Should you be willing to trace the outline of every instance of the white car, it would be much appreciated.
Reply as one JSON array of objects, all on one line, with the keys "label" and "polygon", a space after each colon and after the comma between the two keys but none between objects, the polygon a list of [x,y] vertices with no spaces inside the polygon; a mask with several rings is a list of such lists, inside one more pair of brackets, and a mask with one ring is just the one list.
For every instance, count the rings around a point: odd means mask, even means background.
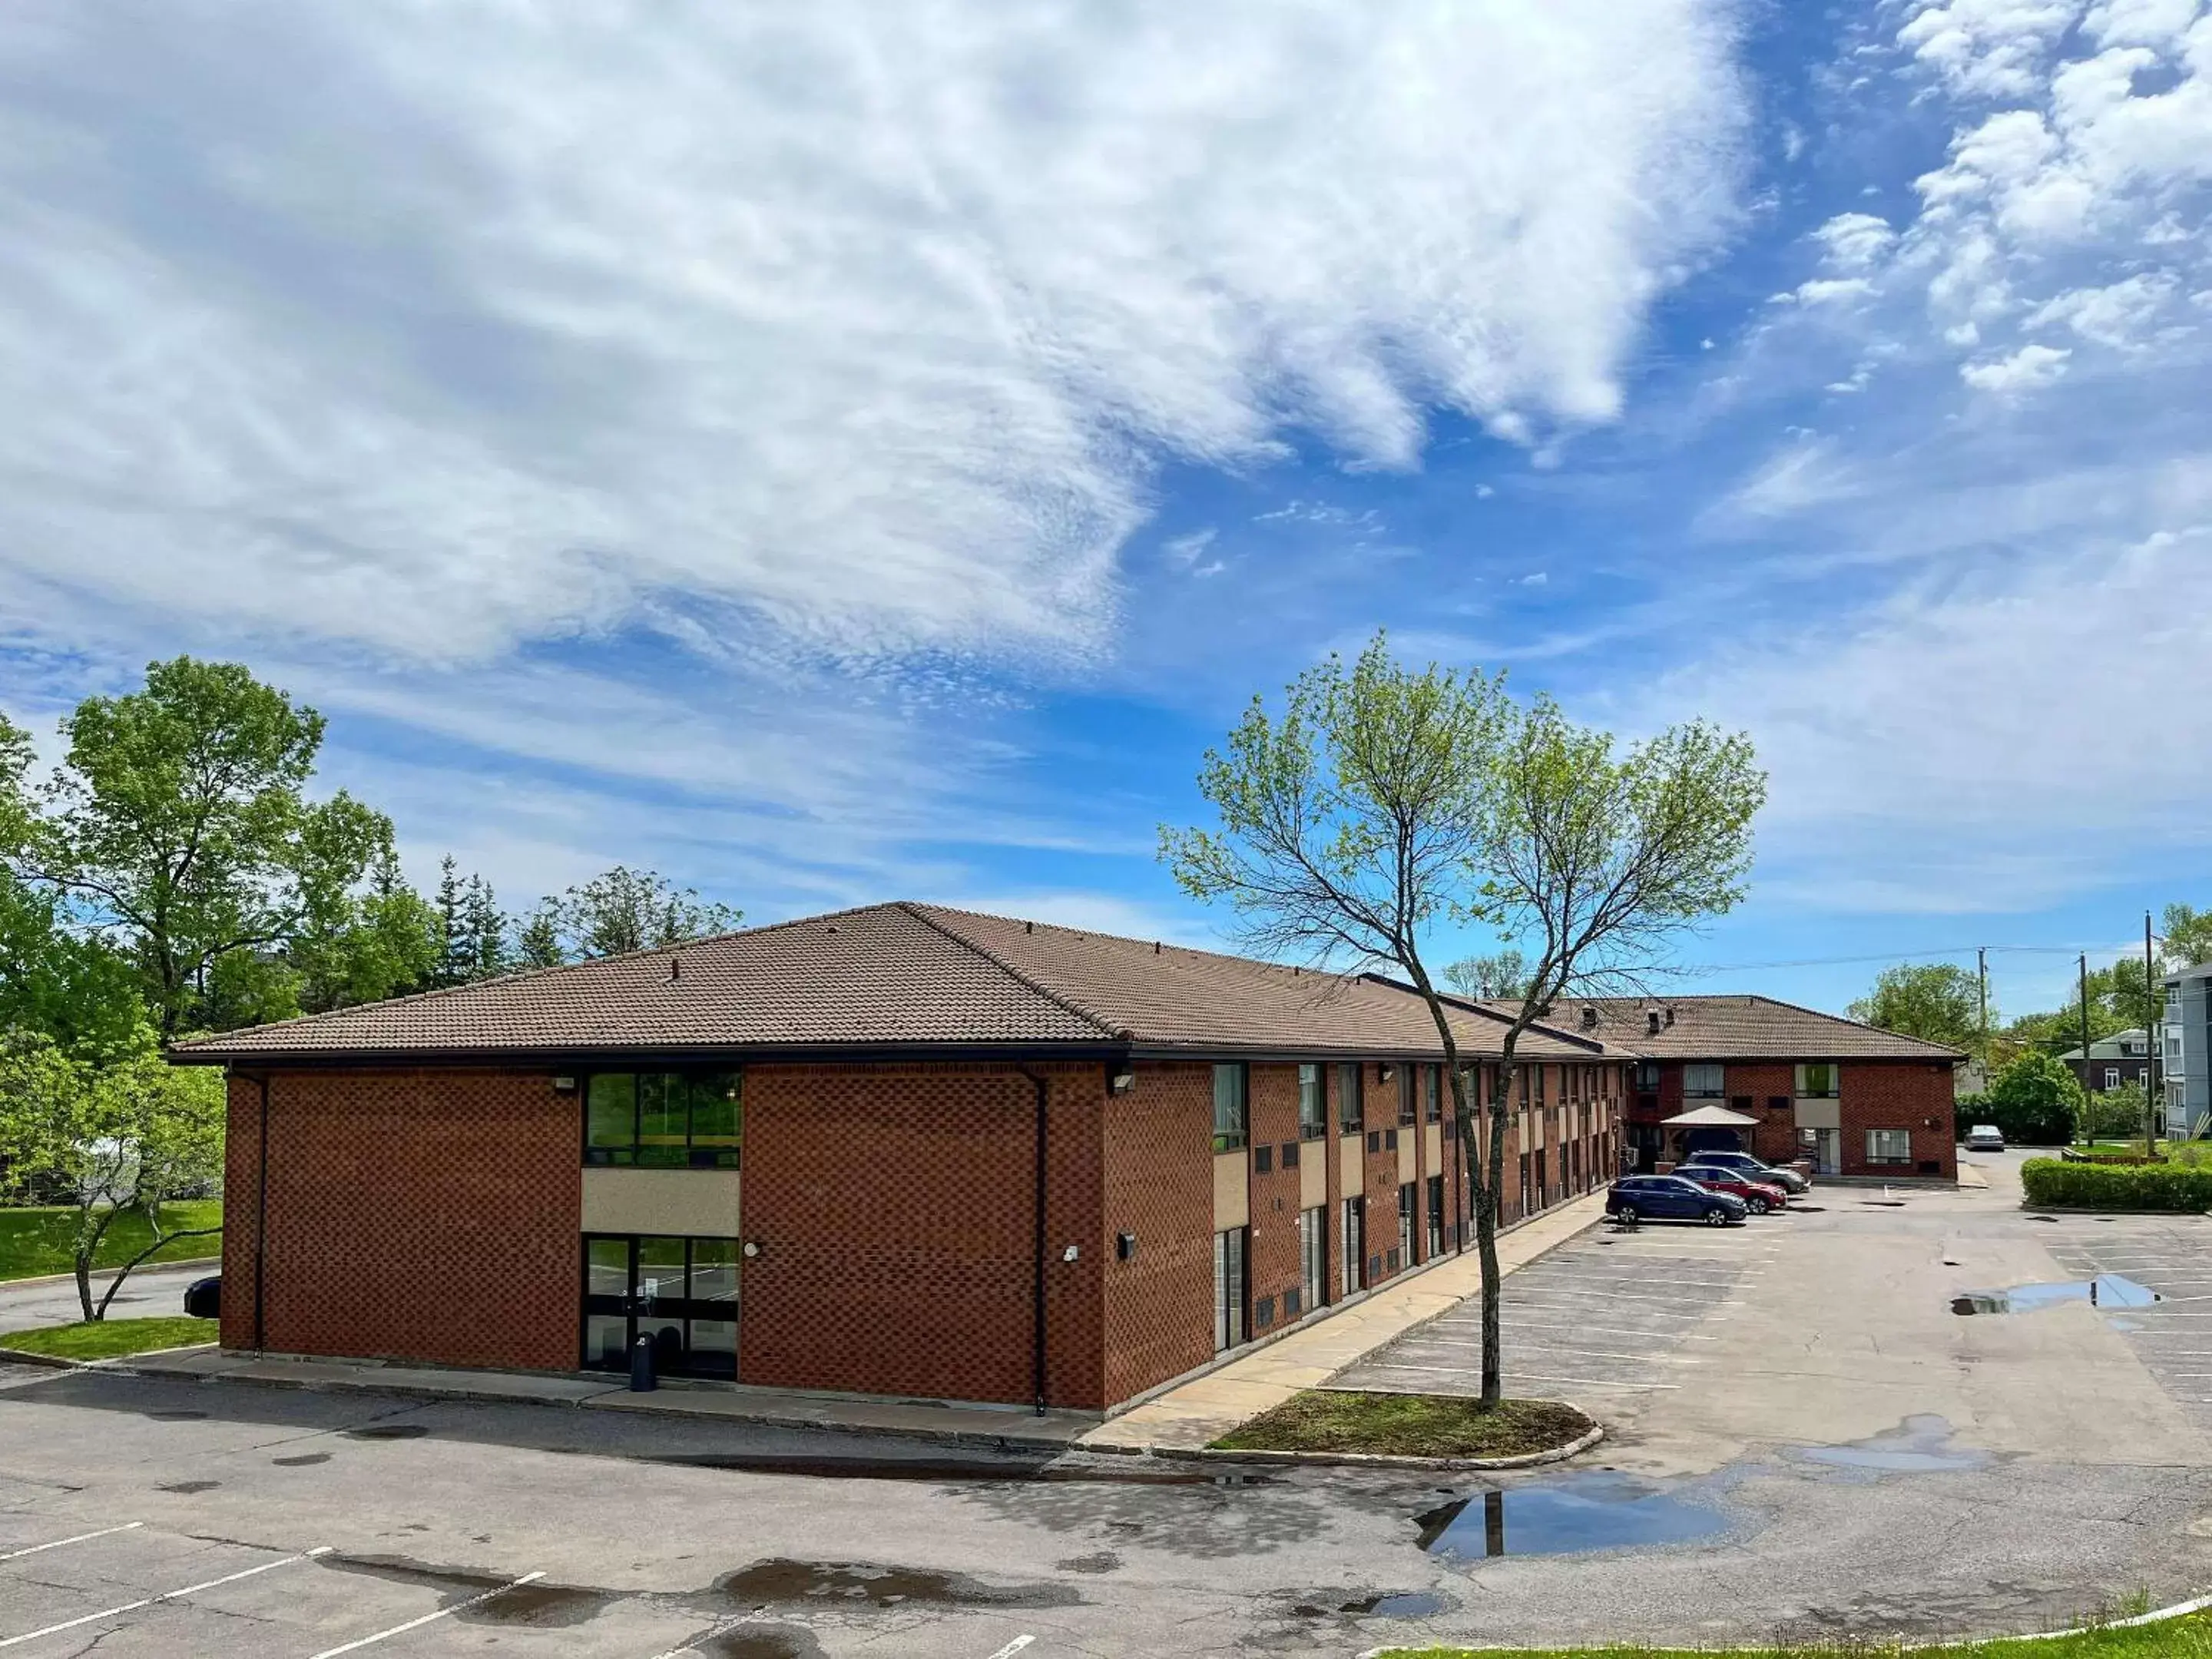
[{"label": "white car", "polygon": [[2006,1146],[2003,1135],[1996,1125],[1981,1124],[1972,1127],[1965,1139],[1965,1146],[1971,1151],[2003,1151]]}]

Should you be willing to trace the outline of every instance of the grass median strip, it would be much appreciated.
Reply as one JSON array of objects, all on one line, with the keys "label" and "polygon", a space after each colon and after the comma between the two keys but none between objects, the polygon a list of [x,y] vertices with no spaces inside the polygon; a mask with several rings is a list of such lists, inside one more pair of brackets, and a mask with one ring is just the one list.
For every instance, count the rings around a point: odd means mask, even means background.
[{"label": "grass median strip", "polygon": [[1518,1650],[1432,1647],[1383,1650],[1376,1659],[1711,1659],[1722,1651],[1737,1659],[1873,1659],[1889,1655],[1927,1656],[1930,1659],[2212,1659],[2212,1614],[2199,1613],[2147,1626],[2095,1629],[2059,1637],[2001,1639],[1929,1647],[1870,1643],[1844,1644],[1827,1643],[1802,1646],[1688,1650],[1628,1646],[1565,1649]]},{"label": "grass median strip", "polygon": [[1474,1400],[1461,1396],[1316,1389],[1303,1391],[1212,1443],[1217,1449],[1243,1451],[1301,1451],[1412,1456],[1487,1458],[1525,1455],[1555,1449],[1577,1439],[1596,1425],[1572,1407],[1549,1401],[1509,1399],[1486,1412]]},{"label": "grass median strip", "polygon": [[162,1316],[37,1327],[0,1334],[0,1349],[76,1360],[94,1360],[213,1342],[218,1339],[218,1322],[179,1316]]},{"label": "grass median strip", "polygon": [[[0,1206],[0,1280],[67,1273],[73,1269],[71,1241],[78,1214],[71,1206]],[[117,1216],[102,1240],[94,1267],[109,1269],[126,1262],[146,1247],[153,1237],[142,1215],[131,1212]],[[223,1217],[222,1199],[183,1200],[163,1206],[162,1216],[166,1230],[193,1230],[219,1225]],[[151,1267],[165,1261],[201,1259],[220,1255],[221,1236],[202,1236],[177,1240],[143,1265]]]}]

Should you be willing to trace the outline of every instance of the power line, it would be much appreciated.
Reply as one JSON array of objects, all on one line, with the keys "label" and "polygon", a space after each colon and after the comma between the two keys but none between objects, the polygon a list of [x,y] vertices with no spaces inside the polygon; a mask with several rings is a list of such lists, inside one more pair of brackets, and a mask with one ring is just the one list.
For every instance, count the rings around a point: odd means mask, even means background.
[{"label": "power line", "polygon": [[1863,955],[1720,964],[1699,964],[1647,969],[1651,974],[1672,976],[1689,976],[1710,974],[1972,957],[1978,951],[2065,955],[2094,954],[2128,955],[2132,946],[2065,945],[1993,945],[1911,951],[1891,951]]}]

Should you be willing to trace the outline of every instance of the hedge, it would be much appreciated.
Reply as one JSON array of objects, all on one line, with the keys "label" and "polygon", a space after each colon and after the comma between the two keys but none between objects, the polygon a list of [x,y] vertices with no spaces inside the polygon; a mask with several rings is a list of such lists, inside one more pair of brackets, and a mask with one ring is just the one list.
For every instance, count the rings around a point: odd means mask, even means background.
[{"label": "hedge", "polygon": [[1954,1104],[1955,1127],[1960,1137],[1977,1124],[1986,1123],[1996,1126],[2009,1144],[2016,1146],[2065,1146],[2074,1139],[2075,1121],[2071,1108],[2063,1103],[2048,1104],[2000,1101],[1983,1093],[1960,1097]]},{"label": "hedge", "polygon": [[2185,1168],[2167,1164],[2114,1165],[2036,1158],[2023,1164],[2021,1172],[2027,1204],[2113,1211],[2212,1212],[2212,1168]]}]

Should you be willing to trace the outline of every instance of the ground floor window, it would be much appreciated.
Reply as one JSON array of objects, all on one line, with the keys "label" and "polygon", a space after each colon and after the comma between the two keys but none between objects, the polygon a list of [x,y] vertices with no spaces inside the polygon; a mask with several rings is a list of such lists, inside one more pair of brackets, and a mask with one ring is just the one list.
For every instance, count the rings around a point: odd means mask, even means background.
[{"label": "ground floor window", "polygon": [[1327,1244],[1326,1206],[1319,1206],[1302,1210],[1298,1218],[1301,1268],[1302,1301],[1307,1309],[1317,1308],[1326,1303],[1326,1267]]},{"label": "ground floor window", "polygon": [[1443,1221],[1444,1183],[1441,1174],[1427,1177],[1426,1255],[1431,1259],[1442,1255],[1443,1248]]},{"label": "ground floor window", "polygon": [[1530,1154],[1522,1152],[1518,1161],[1519,1188],[1519,1206],[1516,1215],[1524,1216],[1531,1212]]},{"label": "ground floor window", "polygon": [[1903,1129],[1870,1129],[1866,1132],[1868,1163],[1872,1164],[1909,1164],[1911,1160],[1910,1131]]},{"label": "ground floor window", "polygon": [[1534,1190],[1537,1206],[1540,1208],[1549,1206],[1551,1199],[1547,1176],[1546,1151],[1539,1148],[1534,1154]]},{"label": "ground floor window", "polygon": [[1401,1263],[1411,1266],[1414,1261],[1415,1214],[1417,1200],[1417,1187],[1413,1183],[1403,1183],[1398,1189],[1398,1221],[1399,1259]]},{"label": "ground floor window", "polygon": [[1342,1255],[1342,1291],[1346,1296],[1364,1288],[1366,1281],[1364,1196],[1343,1200],[1340,1239]]},{"label": "ground floor window", "polygon": [[1247,1339],[1247,1283],[1246,1263],[1248,1229],[1236,1228],[1214,1234],[1215,1342],[1217,1352],[1242,1345]]},{"label": "ground floor window", "polygon": [[585,1235],[582,1241],[581,1362],[585,1369],[627,1370],[630,1350],[641,1334],[652,1339],[659,1372],[733,1379],[737,1372],[739,1247],[736,1239],[649,1236]]}]

